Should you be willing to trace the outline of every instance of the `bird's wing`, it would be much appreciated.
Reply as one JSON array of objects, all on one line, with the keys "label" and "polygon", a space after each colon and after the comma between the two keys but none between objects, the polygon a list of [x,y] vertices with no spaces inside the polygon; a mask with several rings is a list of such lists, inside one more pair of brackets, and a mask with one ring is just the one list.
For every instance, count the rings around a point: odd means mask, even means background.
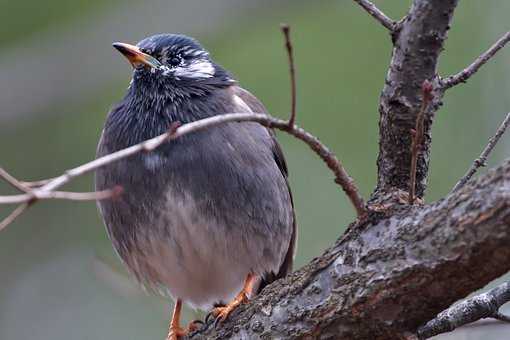
[{"label": "bird's wing", "polygon": [[[289,194],[291,199],[293,219],[292,234],[287,252],[283,262],[280,267],[278,273],[272,273],[266,277],[260,286],[259,291],[266,285],[277,279],[285,276],[292,270],[293,262],[296,250],[297,230],[294,205],[291,190],[288,181],[288,168],[281,148],[276,138],[274,131],[268,128],[268,131],[272,140],[272,150],[275,161],[287,183]],[[248,91],[238,86],[233,86],[234,95],[244,102],[253,113],[261,113],[268,114],[267,110],[261,102],[253,95]]]}]

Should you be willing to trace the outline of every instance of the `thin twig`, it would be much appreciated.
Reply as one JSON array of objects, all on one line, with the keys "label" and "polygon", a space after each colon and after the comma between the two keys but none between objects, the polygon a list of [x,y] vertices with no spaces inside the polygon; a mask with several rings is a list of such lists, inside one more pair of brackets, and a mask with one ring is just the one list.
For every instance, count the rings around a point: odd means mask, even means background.
[{"label": "thin twig", "polygon": [[486,292],[463,301],[445,310],[436,316],[435,318],[419,328],[417,332],[419,339],[426,339],[439,334],[451,331],[463,325],[474,322],[483,318],[495,318],[499,320],[506,321],[510,320],[506,315],[501,314],[498,310],[504,304],[510,301],[510,282],[506,282]]},{"label": "thin twig", "polygon": [[450,76],[446,78],[442,81],[442,85],[443,89],[448,89],[460,83],[464,83],[486,63],[500,50],[510,41],[510,31],[508,31],[499,39],[486,51],[482,54],[470,65],[460,72],[454,75]]},{"label": "thin twig", "polygon": [[486,162],[488,157],[499,140],[506,130],[510,123],[510,113],[507,113],[506,117],[498,128],[494,136],[490,138],[488,143],[478,158],[474,160],[472,165],[463,177],[459,180],[451,191],[453,192],[459,189],[468,182],[477,171],[481,167],[486,166]]},{"label": "thin twig", "polygon": [[55,178],[49,178],[47,179],[40,180],[34,181],[19,181],[21,184],[31,189],[35,188],[40,187],[48,183],[54,179]]},{"label": "thin twig", "polygon": [[56,199],[77,201],[81,201],[102,200],[114,198],[118,197],[123,192],[123,188],[121,186],[117,186],[112,189],[102,190],[104,191],[86,192],[77,192],[55,191],[49,192],[45,198],[52,199]]},{"label": "thin twig", "polygon": [[415,128],[412,134],[411,159],[410,181],[409,196],[409,204],[414,204],[416,185],[416,180],[417,162],[422,143],[423,143],[424,127],[424,122],[425,114],[432,99],[432,93],[433,87],[431,83],[427,80],[425,80],[422,85],[422,102],[421,107],[416,119]]},{"label": "thin twig", "polygon": [[282,130],[305,142],[325,162],[335,175],[335,182],[341,186],[355,208],[359,216],[365,213],[364,201],[360,195],[357,187],[340,162],[332,152],[315,137],[297,126],[289,127],[288,122],[263,114],[241,113],[231,113],[207,118],[186,124],[176,128],[172,128],[166,133],[143,142],[96,159],[72,169],[66,171],[41,187],[33,190],[31,194],[3,196],[0,203],[20,203],[32,199],[55,198],[54,190],[66,184],[75,178],[117,161],[141,152],[148,152],[152,151],[166,142],[194,132],[229,122],[243,122],[250,121],[257,122],[267,127]]},{"label": "thin twig", "polygon": [[8,183],[16,189],[22,192],[28,192],[31,190],[30,187],[24,185],[24,183],[18,180],[7,172],[6,170],[0,167],[0,178],[2,178]]},{"label": "thin twig", "polygon": [[291,82],[291,112],[288,124],[290,128],[295,125],[296,113],[296,96],[297,98],[296,89],[295,66],[294,62],[292,42],[290,36],[290,26],[286,24],[282,24],[281,28],[285,38],[285,46],[287,51],[288,57],[290,78]]},{"label": "thin twig", "polygon": [[0,231],[1,231],[10,224],[19,216],[30,206],[30,202],[26,202],[21,204],[15,209],[4,219],[0,222]]},{"label": "thin twig", "polygon": [[17,204],[29,202],[34,202],[38,200],[53,199],[61,199],[66,200],[79,201],[102,200],[118,196],[122,192],[122,188],[119,186],[112,189],[92,192],[78,192],[56,191],[33,191],[25,194],[13,195],[0,196],[0,204]]},{"label": "thin twig", "polygon": [[367,12],[375,19],[378,21],[391,32],[395,31],[397,25],[396,22],[387,16],[372,3],[370,1],[366,0],[353,0],[357,3]]}]

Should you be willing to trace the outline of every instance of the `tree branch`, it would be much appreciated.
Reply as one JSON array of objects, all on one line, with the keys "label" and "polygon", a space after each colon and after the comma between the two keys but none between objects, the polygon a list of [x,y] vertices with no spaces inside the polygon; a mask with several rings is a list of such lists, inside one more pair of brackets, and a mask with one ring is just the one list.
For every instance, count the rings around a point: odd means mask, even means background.
[{"label": "tree branch", "polygon": [[[56,192],[55,190],[76,178],[106,165],[141,152],[150,152],[167,142],[188,134],[230,122],[257,122],[269,128],[274,128],[284,131],[306,143],[326,164],[335,175],[335,182],[340,185],[350,200],[359,216],[365,215],[366,210],[364,201],[360,195],[357,186],[334,154],[314,136],[297,126],[289,126],[288,122],[263,114],[231,113],[207,118],[180,126],[172,126],[167,133],[161,135],[151,139],[105,156],[66,171],[61,175],[32,190],[26,194],[16,195],[0,196],[0,204],[13,204],[29,202],[33,203],[38,200],[59,198],[64,199],[104,199],[105,193],[82,193]],[[4,227],[26,209],[26,207],[17,211],[14,217],[10,216],[1,223]]]},{"label": "tree branch", "polygon": [[498,311],[499,312],[494,313],[491,317],[500,321],[506,322],[510,322],[510,316],[504,314]]},{"label": "tree branch", "polygon": [[4,180],[14,188],[22,192],[28,192],[32,189],[29,187],[25,185],[7,172],[6,170],[0,167],[0,178],[4,179]]},{"label": "tree branch", "polygon": [[510,160],[437,203],[424,206],[396,206],[385,214],[369,213],[368,217],[351,225],[345,235],[332,247],[305,267],[266,287],[251,303],[236,310],[226,322],[216,329],[209,327],[194,335],[191,339],[227,339],[318,338],[400,340],[409,334],[415,334],[419,326],[429,320],[454,302],[498,277],[510,269],[510,182]]},{"label": "tree branch", "polygon": [[382,25],[386,28],[393,33],[397,27],[397,23],[387,16],[372,3],[367,0],[353,0],[358,4],[368,13]]},{"label": "tree branch", "polygon": [[486,166],[486,162],[488,157],[499,140],[506,130],[510,122],[510,113],[508,113],[502,123],[497,130],[494,136],[491,137],[487,145],[477,159],[475,159],[472,165],[465,175],[458,181],[452,190],[452,192],[457,190],[467,183],[480,167]]},{"label": "tree branch", "polygon": [[408,14],[400,24],[400,31],[394,42],[394,47],[391,62],[384,87],[381,95],[379,108],[380,118],[379,129],[380,135],[378,163],[378,179],[377,186],[370,200],[382,200],[398,190],[405,191],[409,190],[412,151],[411,150],[412,139],[409,132],[415,125],[421,104],[421,86],[425,80],[431,81],[434,89],[432,102],[424,117],[424,137],[420,154],[417,161],[416,174],[416,195],[419,199],[423,196],[426,186],[431,140],[430,131],[434,113],[438,108],[443,95],[438,89],[436,74],[439,56],[443,48],[449,26],[458,0],[414,0]]},{"label": "tree branch", "polygon": [[1,231],[10,224],[18,217],[27,210],[30,205],[30,203],[26,202],[21,204],[17,207],[5,218],[1,221],[0,222],[0,231]]},{"label": "tree branch", "polygon": [[296,84],[295,69],[292,43],[290,37],[290,26],[286,24],[282,24],[281,28],[285,38],[285,46],[288,56],[289,67],[289,71],[291,83],[291,112],[288,124],[290,128],[295,125],[296,113],[296,101],[297,97],[296,90]]},{"label": "tree branch", "polygon": [[98,200],[102,200],[118,196],[122,191],[122,187],[117,187],[112,189],[102,191],[90,192],[78,192],[56,191],[42,191],[30,192],[26,194],[16,195],[0,196],[0,204],[17,204],[38,201],[36,200],[55,199],[81,201]]},{"label": "tree branch", "polygon": [[448,77],[441,81],[441,85],[444,89],[448,89],[452,87],[461,83],[464,83],[474,74],[486,63],[500,50],[510,41],[510,31],[508,31],[499,39],[486,51],[481,55],[470,65],[460,72],[454,75]]},{"label": "tree branch", "polygon": [[439,334],[449,332],[463,325],[474,322],[483,318],[497,318],[504,321],[510,321],[510,318],[502,314],[498,311],[501,306],[510,300],[510,282],[506,282],[486,292],[468,299],[449,308],[439,314],[435,318],[419,328],[418,333],[419,339],[426,339]]}]

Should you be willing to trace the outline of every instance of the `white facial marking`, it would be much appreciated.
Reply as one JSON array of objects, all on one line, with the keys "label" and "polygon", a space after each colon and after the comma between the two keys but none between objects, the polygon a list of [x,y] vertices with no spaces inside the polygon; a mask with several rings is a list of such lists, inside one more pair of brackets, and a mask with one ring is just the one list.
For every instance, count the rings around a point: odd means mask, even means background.
[{"label": "white facial marking", "polygon": [[162,74],[165,76],[169,75],[172,71],[171,68],[165,65],[163,65],[158,68],[164,72]]},{"label": "white facial marking", "polygon": [[213,77],[215,72],[214,67],[209,60],[204,59],[200,59],[192,62],[191,64],[179,66],[174,69],[174,75],[178,77],[195,78],[209,78]]}]

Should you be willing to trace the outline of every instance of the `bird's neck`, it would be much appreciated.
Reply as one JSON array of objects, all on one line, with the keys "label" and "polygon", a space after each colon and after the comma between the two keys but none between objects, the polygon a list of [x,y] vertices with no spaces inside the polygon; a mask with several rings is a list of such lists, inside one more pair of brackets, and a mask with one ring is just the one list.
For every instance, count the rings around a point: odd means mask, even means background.
[{"label": "bird's neck", "polygon": [[132,84],[123,100],[113,109],[109,115],[105,129],[109,130],[110,135],[114,140],[114,144],[119,148],[127,147],[157,136],[167,131],[173,122],[178,122],[183,124],[216,115],[218,112],[210,108],[217,108],[222,106],[228,93],[228,87],[211,87],[181,88],[163,92],[136,89]]},{"label": "bird's neck", "polygon": [[125,98],[131,114],[135,114],[139,118],[143,117],[152,120],[157,120],[163,122],[164,124],[178,121],[183,124],[210,116],[211,112],[203,109],[206,103],[211,103],[219,94],[225,90],[226,86],[217,86],[216,84],[198,83],[192,83],[175,85],[169,82],[161,85],[138,87],[131,85]]}]

